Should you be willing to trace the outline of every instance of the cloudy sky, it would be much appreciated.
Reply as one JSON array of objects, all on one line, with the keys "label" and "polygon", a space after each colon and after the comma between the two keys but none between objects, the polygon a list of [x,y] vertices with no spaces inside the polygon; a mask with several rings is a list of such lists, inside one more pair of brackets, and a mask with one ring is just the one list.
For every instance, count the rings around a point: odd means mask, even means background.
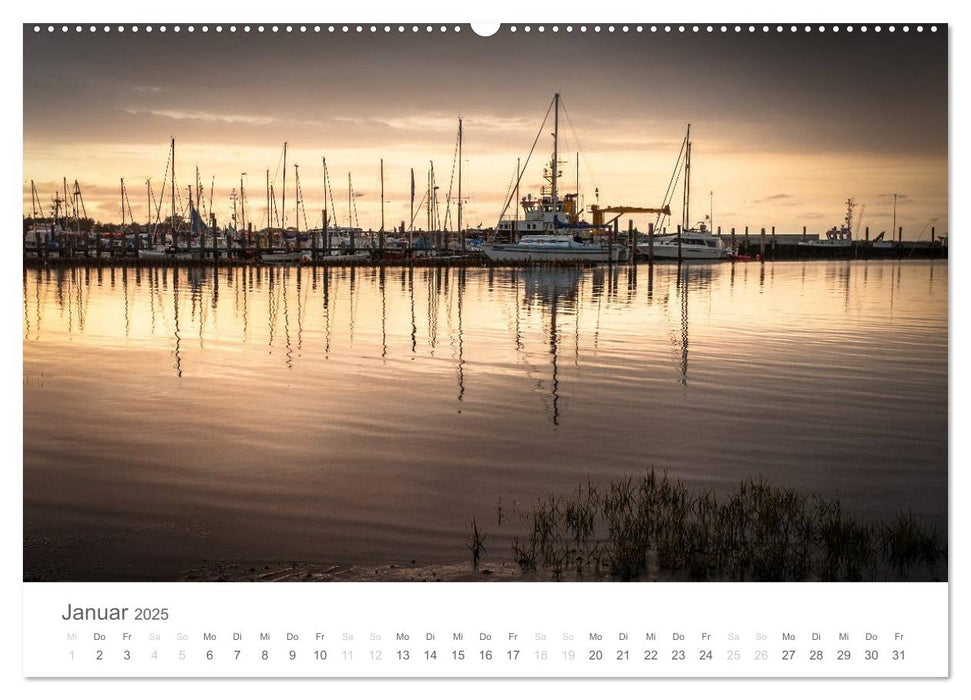
[{"label": "cloudy sky", "polygon": [[[409,218],[410,168],[415,168],[418,199],[423,196],[429,162],[434,161],[443,209],[453,166],[458,116],[464,121],[463,189],[467,224],[495,225],[519,157],[526,158],[555,91],[562,93],[561,142],[565,180],[576,183],[576,152],[580,153],[580,188],[584,203],[618,204],[657,206],[663,198],[687,123],[693,124],[692,219],[699,220],[713,208],[715,226],[821,231],[841,221],[846,197],[855,196],[872,234],[890,229],[892,193],[898,192],[898,220],[908,239],[947,229],[948,52],[946,31],[803,33],[630,33],[502,30],[490,39],[463,32],[329,33],[210,31],[38,34],[24,27],[24,210],[30,214],[30,180],[47,206],[63,177],[80,182],[88,213],[101,220],[120,221],[119,180],[125,178],[134,219],[143,221],[147,207],[146,182],[150,177],[157,197],[165,174],[170,137],[177,140],[177,182],[192,185],[197,165],[207,190],[214,179],[213,209],[222,221],[232,212],[230,193],[244,181],[248,214],[259,227],[266,221],[265,170],[281,191],[280,153],[288,141],[287,224],[293,224],[293,164],[297,163],[310,224],[319,225],[323,198],[321,158],[327,157],[338,224],[347,224],[347,174],[352,172],[359,223],[376,229],[380,222],[379,159],[385,161],[385,209],[388,226]],[[521,185],[522,193],[539,193],[542,161],[552,150],[551,128],[546,128]],[[680,196],[676,196],[674,221],[680,220]]]}]

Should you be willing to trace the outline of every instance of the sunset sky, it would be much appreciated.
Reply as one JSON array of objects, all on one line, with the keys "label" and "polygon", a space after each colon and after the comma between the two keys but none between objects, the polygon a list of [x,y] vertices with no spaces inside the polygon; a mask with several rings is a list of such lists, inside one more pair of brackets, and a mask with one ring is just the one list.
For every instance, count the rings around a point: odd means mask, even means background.
[{"label": "sunset sky", "polygon": [[[172,136],[177,140],[177,180],[182,186],[194,183],[197,165],[206,189],[215,178],[214,210],[221,223],[230,219],[230,192],[244,179],[247,212],[258,228],[265,222],[265,171],[270,169],[278,199],[283,177],[278,168],[283,141],[288,141],[287,224],[294,222],[293,164],[297,162],[310,225],[320,225],[322,156],[327,158],[338,224],[347,225],[347,173],[352,172],[360,224],[376,230],[380,224],[379,160],[385,158],[385,218],[389,227],[409,218],[409,169],[414,167],[418,200],[424,192],[429,161],[434,161],[443,209],[452,167],[458,116],[464,119],[463,189],[466,225],[495,225],[519,157],[525,160],[555,91],[562,93],[561,134],[564,179],[574,190],[577,146],[581,152],[580,187],[585,205],[599,188],[601,204],[660,205],[688,122],[693,125],[692,220],[702,219],[713,200],[714,226],[823,231],[842,220],[845,198],[854,196],[871,235],[891,228],[892,193],[899,193],[897,219],[907,239],[947,231],[948,63],[947,31],[867,32],[700,33],[557,31],[503,27],[496,36],[481,39],[470,31],[383,33],[272,32],[210,31],[95,33],[37,33],[24,27],[24,213],[31,214],[30,181],[34,180],[46,207],[63,177],[80,182],[88,214],[104,221],[120,221],[119,178],[125,178],[135,221],[145,221],[147,178],[159,196]],[[539,192],[542,162],[553,148],[548,124],[521,185],[522,194]],[[680,194],[674,198],[674,221],[680,221]]]}]

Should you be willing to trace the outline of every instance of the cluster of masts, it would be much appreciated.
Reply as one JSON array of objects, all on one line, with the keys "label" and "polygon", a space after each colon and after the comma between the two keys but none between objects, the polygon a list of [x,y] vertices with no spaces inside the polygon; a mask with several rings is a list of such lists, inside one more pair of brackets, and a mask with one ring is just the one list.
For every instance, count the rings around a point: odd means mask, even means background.
[{"label": "cluster of masts", "polygon": [[[145,180],[147,207],[145,232],[153,235],[182,233],[187,228],[194,233],[199,227],[216,229],[216,218],[213,203],[215,184],[214,176],[207,193],[202,182],[199,167],[195,169],[195,184],[180,187],[176,178],[176,142],[173,136],[160,192],[156,195],[151,178]],[[276,175],[272,179],[270,169],[266,169],[265,204],[262,230],[270,234],[310,228],[304,195],[300,180],[300,164],[293,163],[293,193],[295,197],[293,227],[289,227],[287,200],[288,190],[288,142],[284,142]],[[463,231],[463,126],[459,117],[455,160],[448,193],[445,199],[445,216],[441,212],[442,204],[433,161],[429,161],[426,189],[417,203],[418,210],[425,209],[427,231],[446,231],[453,222],[452,205],[456,207],[455,228]],[[67,178],[63,179],[63,192],[56,191],[50,203],[51,223],[69,231],[75,228],[80,234],[83,223],[90,228],[79,182],[75,180],[69,192]],[[251,199],[246,190],[246,173],[240,175],[239,188],[233,187],[229,195],[231,211],[228,228],[237,231],[254,230]],[[342,227],[333,223],[337,209],[326,157],[322,157],[323,206],[320,212],[320,226],[338,230]],[[355,191],[351,172],[347,172],[346,230],[361,230],[356,201],[361,195]],[[121,230],[136,226],[126,184],[123,177],[120,181]],[[386,231],[384,159],[379,162],[380,182],[380,232]],[[44,208],[33,179],[31,185],[31,215],[35,222],[44,217]],[[412,167],[411,174],[409,230],[414,231],[417,218],[415,172]],[[452,195],[451,184],[455,179],[457,169],[457,197]],[[277,190],[277,177],[282,173],[282,189]]]}]

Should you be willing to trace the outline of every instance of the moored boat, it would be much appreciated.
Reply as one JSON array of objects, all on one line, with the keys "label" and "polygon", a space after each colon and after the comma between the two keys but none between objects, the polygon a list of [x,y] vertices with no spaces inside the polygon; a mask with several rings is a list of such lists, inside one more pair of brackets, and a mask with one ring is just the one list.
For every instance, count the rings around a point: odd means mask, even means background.
[{"label": "moored boat", "polygon": [[[559,163],[558,156],[558,133],[560,96],[558,92],[554,97],[553,155],[544,171],[544,177],[550,187],[543,186],[539,199],[528,195],[517,202],[517,213],[512,220],[501,217],[496,229],[497,237],[506,238],[509,242],[492,241],[481,244],[481,251],[489,260],[497,262],[611,262],[626,258],[627,248],[610,239],[602,229],[580,220],[577,205],[578,192],[561,195],[558,190]],[[522,175],[517,166],[517,184]],[[523,219],[519,219],[518,208],[523,210]]]},{"label": "moored boat", "polygon": [[[681,259],[696,260],[722,260],[730,258],[732,254],[731,249],[726,246],[721,236],[711,233],[703,222],[694,229],[685,230],[680,233],[680,253],[679,248],[678,234],[663,236],[655,238],[653,246],[653,258],[658,259],[678,259],[680,254]],[[637,247],[639,253],[646,256],[650,253],[651,247],[649,243],[639,243]]]},{"label": "moored boat", "polygon": [[825,233],[825,237],[817,240],[803,241],[798,243],[799,246],[810,247],[831,248],[836,247],[851,247],[853,244],[852,227],[853,221],[853,212],[857,202],[852,198],[846,199],[847,210],[845,216],[843,225],[839,227],[834,226]]},{"label": "moored boat", "polygon": [[585,240],[579,237],[566,233],[556,234],[529,234],[522,236],[518,242],[505,244],[499,243],[487,243],[482,245],[482,252],[491,260],[499,262],[605,262],[618,261],[625,252],[623,247],[604,241]]}]

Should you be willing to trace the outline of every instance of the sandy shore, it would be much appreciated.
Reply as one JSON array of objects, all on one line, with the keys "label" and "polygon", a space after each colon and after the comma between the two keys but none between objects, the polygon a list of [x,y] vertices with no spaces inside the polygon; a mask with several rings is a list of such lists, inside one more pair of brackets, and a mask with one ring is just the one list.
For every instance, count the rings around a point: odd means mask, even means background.
[{"label": "sandy shore", "polygon": [[496,561],[482,561],[477,569],[473,569],[471,563],[452,563],[429,565],[415,563],[407,565],[352,566],[303,562],[214,562],[182,572],[181,581],[223,581],[228,582],[261,581],[273,582],[286,581],[409,582],[458,581],[535,581],[554,580],[552,573],[540,571],[524,573],[515,563]]}]

